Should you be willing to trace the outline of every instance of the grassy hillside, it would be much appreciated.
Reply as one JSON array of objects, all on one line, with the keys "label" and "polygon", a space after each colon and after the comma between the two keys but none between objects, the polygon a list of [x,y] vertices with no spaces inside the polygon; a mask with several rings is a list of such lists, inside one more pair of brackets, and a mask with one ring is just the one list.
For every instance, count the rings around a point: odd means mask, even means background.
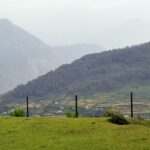
[{"label": "grassy hillside", "polygon": [[54,150],[111,150],[146,150],[150,149],[149,147],[150,141],[150,121],[134,120],[128,125],[122,125],[124,126],[113,124],[107,121],[107,118],[80,118],[76,119],[60,118],[47,118],[49,117],[41,118],[10,118],[8,117],[4,118],[0,117],[0,146],[2,150],[9,150],[7,149],[16,150],[36,150],[40,149],[47,150],[49,149]]}]

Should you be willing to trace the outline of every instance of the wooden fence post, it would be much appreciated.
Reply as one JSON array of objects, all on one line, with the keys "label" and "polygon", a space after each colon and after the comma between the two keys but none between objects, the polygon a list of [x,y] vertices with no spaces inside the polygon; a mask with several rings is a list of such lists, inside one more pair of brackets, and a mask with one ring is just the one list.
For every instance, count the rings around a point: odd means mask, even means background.
[{"label": "wooden fence post", "polygon": [[29,117],[29,97],[27,95],[26,99],[27,109],[27,115],[25,116]]},{"label": "wooden fence post", "polygon": [[133,93],[131,91],[131,118],[133,118]]},{"label": "wooden fence post", "polygon": [[78,95],[75,95],[75,109],[76,113],[75,111],[75,116],[77,119],[78,115]]}]

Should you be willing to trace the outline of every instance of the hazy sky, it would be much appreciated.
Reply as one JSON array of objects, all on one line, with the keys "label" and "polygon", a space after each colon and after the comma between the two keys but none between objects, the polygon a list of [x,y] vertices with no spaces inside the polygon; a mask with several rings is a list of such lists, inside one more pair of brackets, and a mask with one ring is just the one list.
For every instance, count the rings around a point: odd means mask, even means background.
[{"label": "hazy sky", "polygon": [[90,38],[96,34],[101,32],[105,29],[112,27],[127,20],[138,18],[142,19],[150,23],[150,0],[0,0],[0,18],[6,18],[10,19],[13,23],[18,25],[37,36],[46,42],[51,45],[60,45],[76,43],[81,42],[86,42],[86,39]]}]

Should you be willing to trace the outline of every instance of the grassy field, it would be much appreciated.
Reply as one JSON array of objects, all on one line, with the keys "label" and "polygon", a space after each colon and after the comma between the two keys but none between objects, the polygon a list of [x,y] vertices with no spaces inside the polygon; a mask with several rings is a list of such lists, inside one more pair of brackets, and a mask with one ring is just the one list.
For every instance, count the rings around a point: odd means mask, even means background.
[{"label": "grassy field", "polygon": [[0,150],[150,150],[150,121],[136,120],[132,120],[129,125],[117,125],[109,122],[107,118],[77,118],[79,119],[71,118],[54,118],[50,117],[24,118],[20,118],[0,117]]}]

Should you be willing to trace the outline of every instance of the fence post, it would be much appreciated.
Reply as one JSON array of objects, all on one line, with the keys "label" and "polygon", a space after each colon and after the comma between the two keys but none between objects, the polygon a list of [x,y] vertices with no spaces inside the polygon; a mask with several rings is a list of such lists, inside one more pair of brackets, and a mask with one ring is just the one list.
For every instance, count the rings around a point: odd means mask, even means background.
[{"label": "fence post", "polygon": [[75,116],[77,119],[78,115],[78,95],[75,95],[75,109],[76,113],[75,111]]},{"label": "fence post", "polygon": [[29,117],[29,108],[28,103],[29,105],[28,100],[29,102],[29,97],[27,95],[26,99],[27,109],[27,115],[25,116]]},{"label": "fence post", "polygon": [[131,91],[131,118],[133,118],[133,93]]}]

